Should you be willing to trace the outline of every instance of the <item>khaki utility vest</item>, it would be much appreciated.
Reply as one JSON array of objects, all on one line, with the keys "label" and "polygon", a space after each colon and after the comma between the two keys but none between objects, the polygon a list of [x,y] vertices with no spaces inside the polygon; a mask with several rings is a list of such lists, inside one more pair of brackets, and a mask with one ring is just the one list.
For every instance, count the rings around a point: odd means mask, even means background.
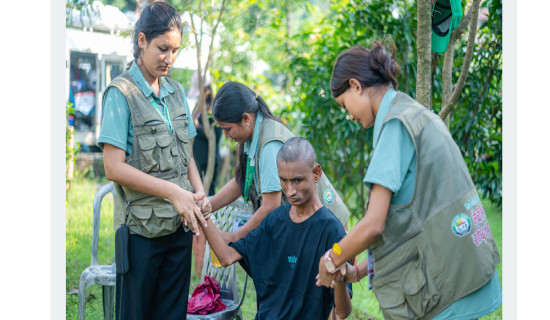
[{"label": "khaki utility vest", "polygon": [[[252,183],[249,196],[253,205],[254,211],[261,206],[261,179],[259,170],[260,156],[263,149],[266,144],[272,141],[279,141],[283,142],[295,136],[288,128],[278,121],[264,117],[260,127],[258,144],[258,148],[255,159],[255,175],[257,179],[258,188],[256,190],[256,183]],[[317,191],[322,204],[329,208],[340,221],[344,227],[347,227],[347,223],[349,216],[349,211],[328,179],[323,172],[320,180],[317,184]],[[283,193],[283,198],[282,202],[286,204],[286,198]]]},{"label": "khaki utility vest", "polygon": [[483,207],[460,151],[440,117],[427,109],[405,94],[398,92],[382,124],[397,118],[405,127],[412,138],[417,156],[417,172],[415,190],[411,202],[403,205],[391,205],[388,212],[384,232],[371,247],[374,258],[374,270],[373,289],[386,319],[431,319],[455,301],[479,289],[490,280],[500,259]]},{"label": "khaki utility vest", "polygon": [[[108,85],[118,88],[126,97],[131,115],[134,134],[132,153],[126,158],[125,162],[135,168],[157,178],[172,182],[189,192],[193,190],[187,176],[188,165],[190,160],[190,151],[187,114],[178,83],[168,78],[162,78],[177,90],[166,97],[166,101],[172,123],[173,132],[171,132],[163,119],[138,87],[135,81],[129,72],[125,71]],[[181,224],[181,219],[175,207],[169,200],[138,192],[121,185],[114,183],[115,190],[114,194],[115,204],[114,223],[115,229],[125,221],[126,214],[128,214],[126,223],[132,234],[138,234],[148,238],[154,238],[170,234],[176,231]],[[186,232],[190,229],[185,227]]]}]

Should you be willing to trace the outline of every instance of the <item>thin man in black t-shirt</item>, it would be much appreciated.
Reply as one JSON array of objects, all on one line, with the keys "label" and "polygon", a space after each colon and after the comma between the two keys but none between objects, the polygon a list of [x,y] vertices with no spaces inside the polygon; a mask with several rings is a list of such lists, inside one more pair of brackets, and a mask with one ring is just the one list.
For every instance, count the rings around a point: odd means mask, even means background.
[{"label": "thin man in black t-shirt", "polygon": [[209,218],[208,227],[203,229],[210,244],[222,265],[227,266],[239,261],[241,265],[252,278],[256,289],[258,310],[255,319],[328,319],[333,306],[337,316],[344,319],[351,313],[351,285],[337,282],[333,288],[319,287],[315,285],[318,272],[318,259],[345,235],[344,227],[329,209],[322,205],[316,190],[316,182],[321,178],[321,166],[317,164],[314,149],[308,141],[297,136],[288,140],[281,148],[277,157],[277,167],[283,191],[289,202],[275,209],[253,230],[243,238],[227,246]]}]

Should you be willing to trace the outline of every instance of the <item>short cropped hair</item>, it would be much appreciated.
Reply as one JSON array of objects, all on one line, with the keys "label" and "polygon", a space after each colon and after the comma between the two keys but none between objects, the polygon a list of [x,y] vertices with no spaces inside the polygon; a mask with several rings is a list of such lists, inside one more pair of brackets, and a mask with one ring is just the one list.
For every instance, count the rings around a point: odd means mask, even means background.
[{"label": "short cropped hair", "polygon": [[315,150],[311,144],[307,139],[300,137],[292,137],[286,141],[280,149],[277,155],[277,163],[282,162],[304,162],[313,168],[317,161],[316,156]]}]

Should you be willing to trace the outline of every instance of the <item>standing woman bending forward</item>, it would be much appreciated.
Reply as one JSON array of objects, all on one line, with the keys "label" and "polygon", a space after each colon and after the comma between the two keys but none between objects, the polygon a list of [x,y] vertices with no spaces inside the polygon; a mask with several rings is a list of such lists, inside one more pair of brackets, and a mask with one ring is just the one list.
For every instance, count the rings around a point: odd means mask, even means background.
[{"label": "standing woman bending forward", "polygon": [[[220,88],[213,103],[213,116],[218,126],[222,128],[225,135],[238,143],[238,164],[235,170],[235,176],[210,199],[213,211],[231,203],[242,195],[246,201],[251,202],[255,213],[246,224],[234,232],[222,233],[222,238],[227,242],[234,242],[243,237],[250,231],[258,226],[268,213],[280,206],[283,198],[281,185],[276,163],[277,153],[285,141],[295,135],[287,129],[281,120],[272,114],[262,97],[257,94],[245,85],[237,82],[228,82]],[[349,212],[339,196],[323,173],[317,186],[322,204],[328,207],[346,228]]]},{"label": "standing woman bending forward", "polygon": [[129,260],[129,271],[124,275],[117,273],[116,284],[116,318],[120,320],[153,319],[185,319],[190,275],[193,232],[198,235],[200,229],[197,222],[205,224],[204,215],[210,214],[210,205],[204,191],[188,142],[196,133],[182,86],[166,76],[176,58],[182,35],[182,21],[174,8],[163,2],[155,2],[144,9],[135,25],[133,44],[134,59],[128,69],[110,83],[104,96],[104,113],[99,141],[104,153],[104,162],[107,178],[115,183],[115,229],[125,223],[130,229],[128,254]]},{"label": "standing woman bending forward", "polygon": [[335,246],[341,250],[329,250],[319,261],[320,283],[326,286],[341,279],[342,273],[346,273],[346,281],[354,282],[366,274],[366,260],[357,268],[344,263],[369,247],[372,253],[374,270],[372,286],[385,319],[474,319],[493,312],[501,303],[502,295],[496,267],[500,259],[483,207],[462,156],[447,128],[439,117],[410,97],[396,90],[399,67],[393,59],[395,52],[391,55],[377,41],[370,50],[358,45],[341,53],[334,66],[331,82],[331,91],[337,102],[349,112],[352,121],[356,121],[366,128],[374,127],[373,142],[374,151],[363,182],[369,186],[370,193],[366,216]]}]

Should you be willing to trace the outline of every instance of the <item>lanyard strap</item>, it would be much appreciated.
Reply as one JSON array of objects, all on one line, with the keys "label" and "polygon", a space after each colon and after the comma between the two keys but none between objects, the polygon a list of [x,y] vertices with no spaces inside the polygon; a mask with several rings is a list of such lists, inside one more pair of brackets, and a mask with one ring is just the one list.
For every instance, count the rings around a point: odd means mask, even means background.
[{"label": "lanyard strap", "polygon": [[243,196],[246,202],[249,200],[249,195],[252,182],[253,181],[254,167],[253,159],[247,156],[247,165],[246,170],[245,187]]},{"label": "lanyard strap", "polygon": [[165,115],[163,116],[159,106],[155,100],[154,97],[151,101],[156,110],[164,121],[168,127],[171,133],[173,131],[172,128],[172,124],[169,113],[167,104],[164,109],[165,111]]}]

